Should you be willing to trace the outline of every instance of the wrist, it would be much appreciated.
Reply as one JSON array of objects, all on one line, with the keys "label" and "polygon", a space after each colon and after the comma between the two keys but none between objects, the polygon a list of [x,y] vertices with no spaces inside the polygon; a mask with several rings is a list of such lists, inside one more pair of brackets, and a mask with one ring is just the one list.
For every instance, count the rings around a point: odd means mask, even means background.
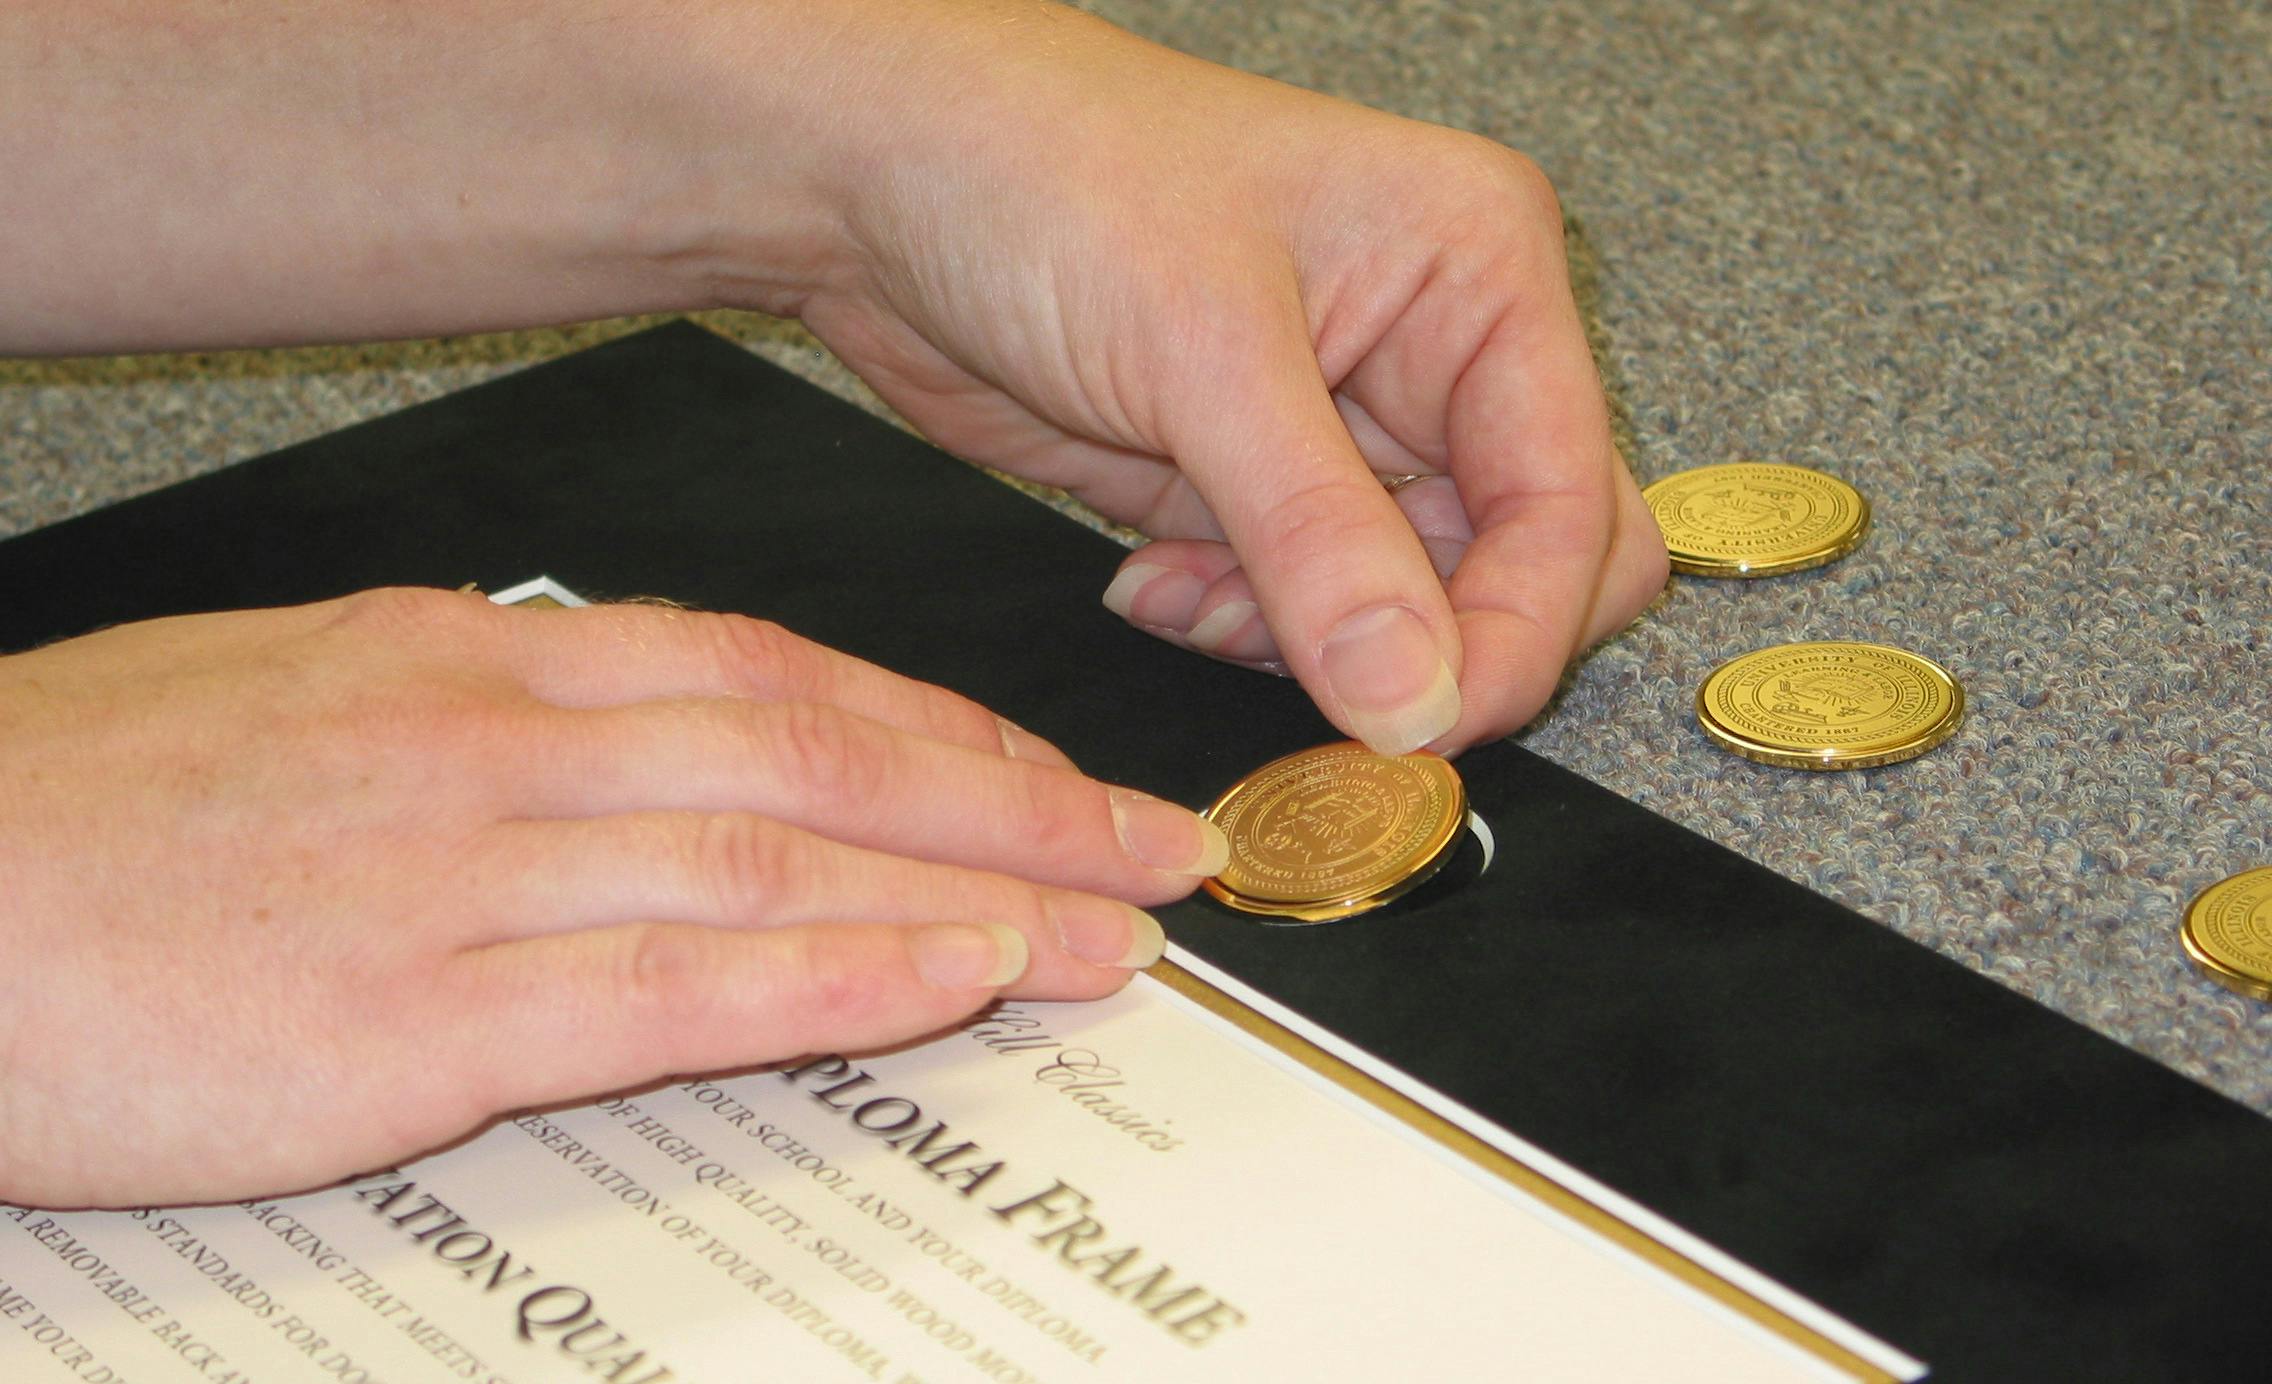
[{"label": "wrist", "polygon": [[709,229],[686,263],[706,280],[709,303],[799,317],[813,296],[865,293],[914,253],[937,249],[941,233],[989,201],[1017,202],[1033,166],[1062,160],[1070,122],[1084,103],[1079,89],[1100,46],[1153,47],[1100,20],[1048,0],[837,0],[818,14],[796,0],[783,3],[728,4],[717,18],[722,37],[710,60],[722,102],[717,128],[732,131],[704,163],[692,207]]},{"label": "wrist", "polygon": [[808,297],[842,278],[856,258],[848,222],[862,180],[892,155],[890,135],[878,130],[872,51],[892,29],[887,17],[866,21],[864,2],[815,7],[806,0],[727,0],[679,9],[661,38],[649,31],[635,72],[619,75],[619,108],[602,119],[626,159],[655,175],[635,196],[599,204],[594,218],[631,274],[649,278],[670,307],[726,307],[798,317]]}]

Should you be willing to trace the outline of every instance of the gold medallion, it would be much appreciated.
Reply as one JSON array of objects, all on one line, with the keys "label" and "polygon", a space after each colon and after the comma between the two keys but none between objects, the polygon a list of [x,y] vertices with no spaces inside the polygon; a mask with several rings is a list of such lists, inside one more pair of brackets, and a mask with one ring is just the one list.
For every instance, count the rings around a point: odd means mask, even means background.
[{"label": "gold medallion", "polygon": [[1869,504],[1855,488],[1834,477],[1801,467],[1765,462],[1743,462],[1701,467],[1663,478],[1645,489],[1642,495],[1663,534],[1674,571],[1708,577],[1765,577],[1822,566],[1853,551],[1866,536],[1871,516]]},{"label": "gold medallion", "polygon": [[2196,897],[2185,914],[2180,938],[2187,953],[2210,978],[2237,992],[2258,1000],[2272,1000],[2272,866],[2240,873],[2209,887]]},{"label": "gold medallion", "polygon": [[1450,763],[1425,751],[1393,758],[1378,755],[1356,742],[1339,742],[1296,753],[1263,766],[1233,786],[1205,812],[1230,840],[1230,860],[1219,875],[1203,882],[1207,892],[1230,907],[1291,922],[1319,922],[1351,916],[1384,904],[1424,882],[1448,859],[1467,812],[1463,785]]},{"label": "gold medallion", "polygon": [[1947,671],[1929,659],[1895,648],[1867,643],[1823,642],[1783,645],[1744,655],[1714,670],[1697,693],[1696,714],[1706,734],[1719,745],[1743,757],[1782,767],[1828,770],[1874,767],[1909,760],[1944,742],[1962,724],[1964,691]]}]

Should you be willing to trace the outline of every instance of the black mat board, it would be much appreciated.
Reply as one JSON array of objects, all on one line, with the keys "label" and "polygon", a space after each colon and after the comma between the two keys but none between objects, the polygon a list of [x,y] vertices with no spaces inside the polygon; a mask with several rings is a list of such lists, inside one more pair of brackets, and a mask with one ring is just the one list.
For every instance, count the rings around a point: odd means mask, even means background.
[{"label": "black mat board", "polygon": [[[1198,899],[1162,911],[1176,941],[1933,1366],[1937,1380],[2263,1379],[2272,1342],[2272,1123],[1518,747],[1497,744],[1462,758],[1473,801],[1495,828],[1500,855],[1484,877],[1373,918],[1315,928],[1260,927]],[[806,635],[974,696],[1060,744],[1092,773],[1198,806],[1257,763],[1333,736],[1296,686],[1180,653],[1128,628],[1097,605],[1120,547],[700,329],[678,324],[617,342],[0,544],[0,649],[16,650],[111,623],[194,610],[299,602],[384,583],[501,586],[544,572],[591,596],[652,594],[775,618]]]}]

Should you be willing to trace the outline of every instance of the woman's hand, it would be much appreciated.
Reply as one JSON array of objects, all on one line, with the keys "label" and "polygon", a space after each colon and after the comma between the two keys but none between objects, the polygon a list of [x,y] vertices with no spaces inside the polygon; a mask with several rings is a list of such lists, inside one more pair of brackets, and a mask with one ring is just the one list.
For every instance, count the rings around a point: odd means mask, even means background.
[{"label": "woman's hand", "polygon": [[[431,334],[718,303],[799,315],[906,416],[950,449],[1071,491],[1157,539],[1110,584],[1109,605],[1178,644],[1298,676],[1330,719],[1379,749],[1462,748],[1535,715],[1573,654],[1629,620],[1664,581],[1663,548],[1620,460],[1567,279],[1558,204],[1535,165],[1490,140],[1361,108],[1177,54],[1043,0],[697,0],[665,7],[614,0],[508,0],[376,7],[348,0],[250,6],[211,0],[50,0],[0,9],[0,51],[26,54],[0,86],[0,178],[23,211],[0,219],[0,349],[87,351]],[[1376,477],[1424,476],[1389,496]]]},{"label": "woman's hand", "polygon": [[1109,994],[1161,952],[1160,927],[1134,906],[1180,898],[1224,860],[1222,836],[1185,809],[1085,779],[1052,747],[970,702],[745,619],[632,605],[546,612],[498,608],[475,595],[392,589],[302,608],[199,616],[127,626],[0,661],[0,1199],[54,1205],[209,1200],[309,1186],[436,1147],[503,1111],[601,1093],[667,1075],[900,1041],[946,1026],[1001,995],[1065,999]]},{"label": "woman's hand", "polygon": [[894,113],[871,122],[883,135],[843,190],[857,257],[795,306],[809,326],[915,424],[950,449],[1070,492],[1157,540],[1125,563],[1104,600],[1122,616],[1187,648],[1298,676],[1330,719],[1379,750],[1456,749],[1515,729],[1541,708],[1571,658],[1629,621],[1665,581],[1663,544],[1612,441],[1600,385],[1568,285],[1558,202],[1534,164],[1484,139],[1375,112],[1182,56],[1060,7],[1021,3],[915,7],[844,96],[848,106]]}]

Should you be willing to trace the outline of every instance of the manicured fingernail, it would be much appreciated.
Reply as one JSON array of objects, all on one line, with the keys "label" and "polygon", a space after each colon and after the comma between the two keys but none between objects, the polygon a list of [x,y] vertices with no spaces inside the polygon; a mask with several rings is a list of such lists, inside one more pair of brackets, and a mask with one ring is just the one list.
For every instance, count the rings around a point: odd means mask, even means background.
[{"label": "manicured fingernail", "polygon": [[1146,912],[1109,900],[1082,900],[1056,903],[1050,907],[1062,943],[1068,953],[1092,964],[1127,969],[1142,969],[1157,961],[1164,952],[1165,938],[1161,925]]},{"label": "manicured fingernail", "polygon": [[1114,789],[1110,799],[1115,826],[1123,845],[1133,857],[1156,870],[1205,877],[1219,872],[1229,860],[1229,843],[1220,829],[1184,808],[1131,790]]},{"label": "manicured fingernail", "polygon": [[916,969],[927,984],[945,990],[996,988],[1009,984],[1024,974],[1028,963],[1028,944],[1021,933],[1001,923],[953,923],[929,925],[913,930],[908,942]]},{"label": "manicured fingernail", "polygon": [[1101,597],[1104,605],[1122,618],[1136,624],[1179,629],[1186,627],[1206,585],[1192,574],[1176,569],[1138,563],[1121,570]]},{"label": "manicured fingernail", "polygon": [[1124,619],[1132,619],[1135,598],[1152,579],[1164,573],[1167,569],[1151,565],[1135,564],[1121,569],[1103,593],[1102,602],[1109,610]]},{"label": "manicured fingernail", "polygon": [[1422,620],[1402,606],[1382,606],[1348,617],[1325,642],[1320,652],[1325,674],[1354,734],[1377,753],[1393,756],[1417,750],[1451,730],[1459,720],[1461,706],[1456,681]]},{"label": "manicured fingernail", "polygon": [[1192,627],[1186,637],[1191,644],[1210,653],[1221,653],[1224,644],[1259,612],[1254,602],[1232,601],[1220,606]]},{"label": "manicured fingernail", "polygon": [[1071,764],[1069,758],[1049,742],[1002,717],[997,716],[998,730],[1005,755],[1013,759],[1063,766]]}]

